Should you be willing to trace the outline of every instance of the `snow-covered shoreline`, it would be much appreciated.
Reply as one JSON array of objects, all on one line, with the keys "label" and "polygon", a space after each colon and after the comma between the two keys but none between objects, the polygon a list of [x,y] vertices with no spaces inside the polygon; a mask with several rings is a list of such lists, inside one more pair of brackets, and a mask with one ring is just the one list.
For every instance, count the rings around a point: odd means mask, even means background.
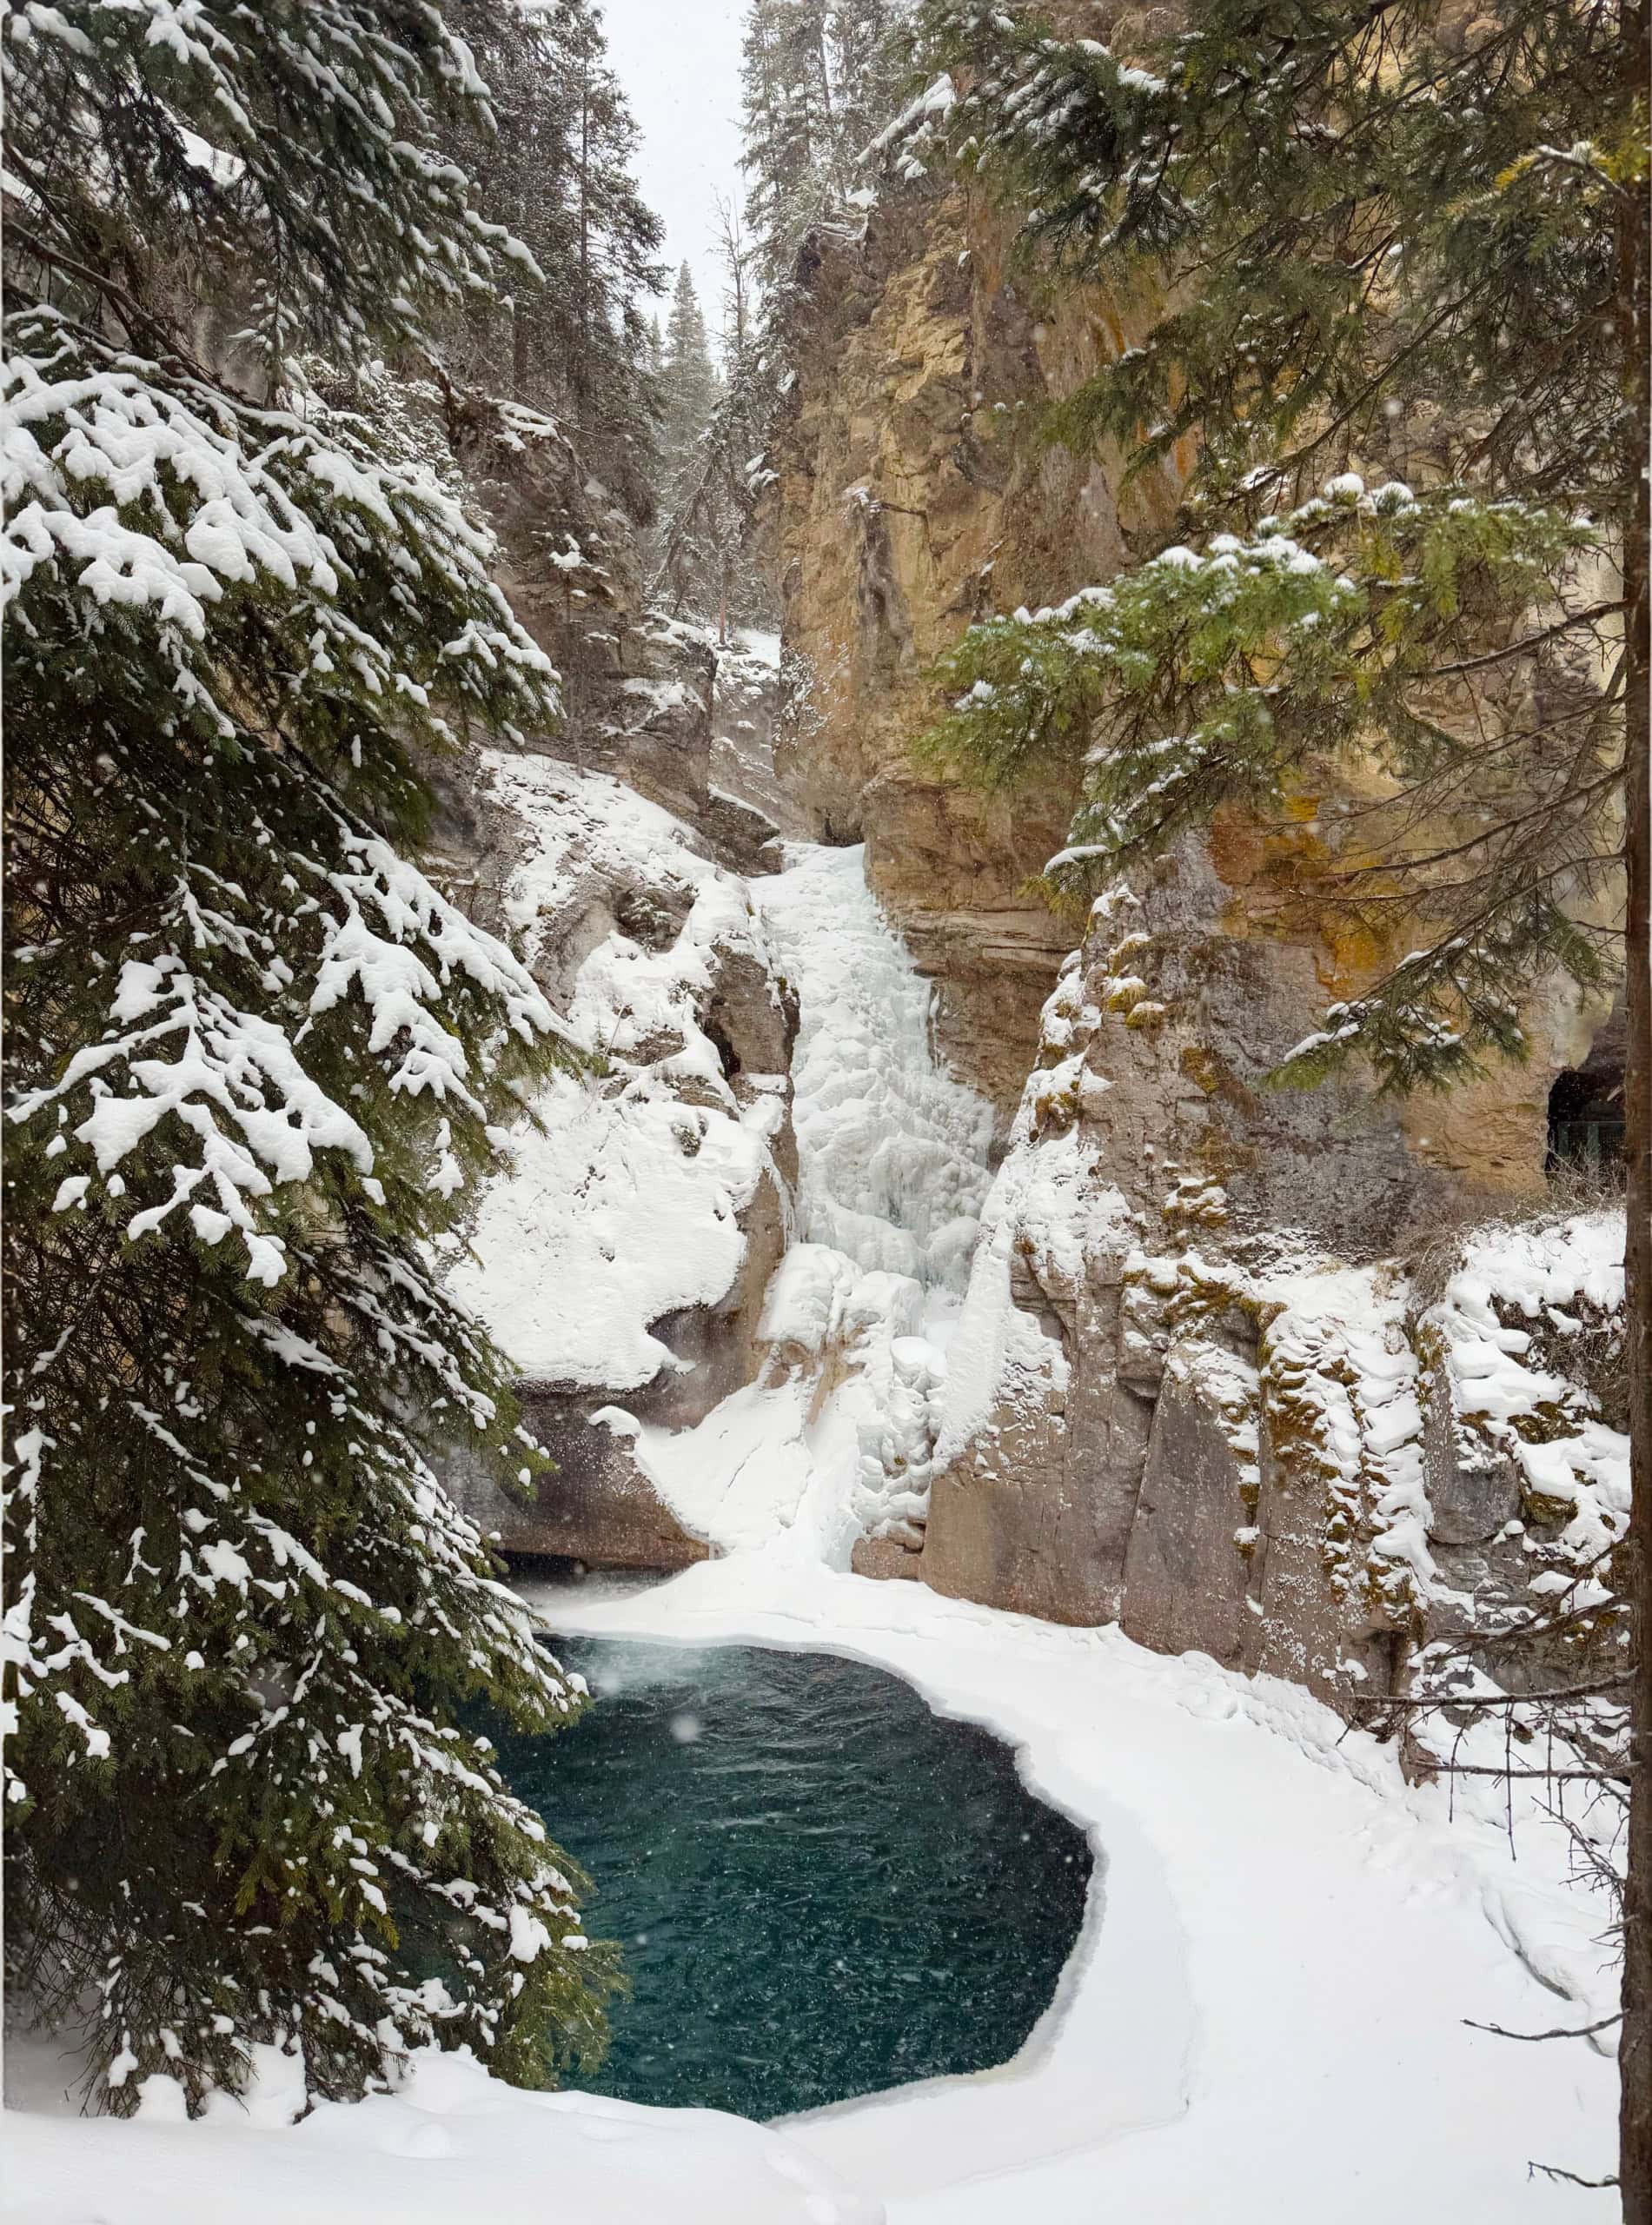
[{"label": "snow-covered shoreline", "polygon": [[1520,1830],[1517,1861],[1496,1828],[1496,1801],[1404,1786],[1394,1755],[1294,1686],[1141,1650],[1115,1629],[1068,1629],[807,1565],[773,1547],[707,1564],[648,1590],[546,1587],[528,1593],[553,1629],[700,1645],[739,1642],[846,1653],[907,1677],[938,1711],[983,1723],[1013,1744],[1029,1785],[1088,1828],[1099,1858],[1084,1934],[1051,2009],[1017,2060],[996,2070],[901,2089],[764,2129],[709,2112],[648,2112],[587,2096],[516,2095],[463,2059],[421,2059],[405,2093],[285,2123],[291,2109],[222,2103],[195,2126],[158,2091],[131,2126],[46,2113],[41,2083],[6,2120],[10,2225],[442,2225],[461,2213],[508,2225],[554,2214],[573,2225],[997,2225],[1023,2209],[1046,2225],[1180,2225],[1198,2218],[1239,2225],[1315,2215],[1344,2225],[1439,2225],[1598,2217],[1589,2192],[1527,2175],[1529,2160],[1597,2176],[1611,2150],[1616,2082],[1611,2058],[1583,2040],[1531,2049],[1469,2028],[1466,2017],[1522,2030],[1590,2022],[1609,2009],[1613,1976],[1588,1903],[1566,1888],[1561,1834],[1538,1822]]},{"label": "snow-covered shoreline", "polygon": [[[597,1418],[637,1438],[639,1464],[680,1518],[722,1555],[662,1585],[530,1590],[550,1629],[701,1646],[744,1643],[847,1654],[906,1678],[938,1711],[980,1723],[1013,1746],[1028,1785],[1086,1829],[1098,1860],[1083,1936],[1050,2008],[1013,2063],[901,2089],[767,2128],[722,2115],[514,2092],[464,2057],[419,2056],[401,2091],[290,2122],[303,2095],[274,2050],[249,2108],[223,2098],[191,2125],[172,2080],[149,2080],[137,2123],[86,2122],[62,2111],[63,2069],[25,2049],[8,2123],[10,2225],[1001,2225],[1023,2209],[1045,2225],[1264,2225],[1312,2218],[1331,2225],[1474,2225],[1600,2215],[1588,2189],[1528,2176],[1529,2162],[1598,2178],[1612,2155],[1617,2082],[1610,2038],[1523,2048],[1464,2021],[1525,2031],[1592,2024],[1616,2005],[1602,1906],[1568,1885],[1565,1835],[1525,1803],[1514,1849],[1503,1832],[1505,1785],[1408,1787],[1397,1756],[1293,1684],[1140,1648],[1116,1627],[1073,1629],[846,1572],[856,1538],[923,1522],[952,1365],[954,1433],[990,1386],[1017,1222],[992,1206],[989,1110],[940,1068],[928,1039],[929,990],[866,889],[859,853],[793,847],[786,871],[747,891],[616,782],[540,760],[501,762],[542,838],[513,884],[523,925],[561,917],[577,873],[603,866],[673,894],[683,921],[659,950],[614,929],[579,959],[572,1015],[617,1062],[607,1094],[563,1083],[548,1135],[523,1127],[514,1171],[487,1193],[474,1252],[456,1277],[521,1363],[617,1398]],[[799,1172],[757,1332],[763,1369],[688,1430],[640,1422],[622,1403],[671,1353],[650,1332],[664,1309],[720,1298],[744,1255],[738,1213],[759,1179],[773,1179],[772,1084],[741,1101],[698,1012],[719,941],[798,991],[802,1018],[791,1078]],[[1517,1406],[1509,1332],[1466,1271],[1452,1285],[1468,1373]],[[970,1244],[985,1212],[991,1274],[963,1298]],[[1075,1157],[1057,1139],[1042,1174]]]},{"label": "snow-covered shoreline", "polygon": [[1586,2041],[1530,2049],[1468,2028],[1465,2017],[1523,2030],[1590,2022],[1609,2009],[1615,1980],[1588,1906],[1566,1888],[1561,1834],[1538,1823],[1522,1828],[1516,1861],[1496,1827],[1494,1799],[1404,1786],[1395,1756],[1294,1686],[1144,1651],[1116,1630],[1066,1629],[941,1598],[919,1584],[867,1583],[771,1552],[709,1563],[657,1588],[618,1597],[560,1589],[530,1595],[559,1630],[700,1644],[737,1641],[845,1652],[908,1677],[938,1710],[981,1722],[1012,1743],[1031,1786],[1090,1829],[1099,1859],[1085,1932],[1052,2009],[1015,2063],[968,2078],[938,2081],[787,2122],[785,2129],[849,2182],[886,2203],[892,2225],[1000,2225],[1012,2204],[1056,2225],[1209,2219],[1230,2225],[1311,2215],[1349,2224],[1597,2215],[1584,2192],[1527,2178],[1529,2160],[1597,2176],[1612,2149],[1616,2065]]}]

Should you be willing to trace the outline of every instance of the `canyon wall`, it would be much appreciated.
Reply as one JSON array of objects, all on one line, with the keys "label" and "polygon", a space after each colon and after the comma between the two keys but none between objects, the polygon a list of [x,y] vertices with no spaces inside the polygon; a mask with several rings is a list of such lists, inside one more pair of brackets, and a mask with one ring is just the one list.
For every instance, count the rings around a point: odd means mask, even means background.
[{"label": "canyon wall", "polygon": [[[616,1568],[669,1570],[705,1558],[708,1548],[666,1508],[635,1458],[640,1428],[688,1429],[757,1372],[764,1298],[789,1241],[798,1158],[789,1116],[797,1000],[776,975],[753,920],[746,884],[778,868],[782,837],[806,832],[806,818],[774,777],[772,743],[780,697],[778,639],[680,621],[645,602],[628,520],[542,420],[525,432],[496,402],[450,396],[441,427],[470,495],[499,536],[501,585],[561,677],[562,722],[510,750],[469,750],[430,768],[440,806],[428,867],[446,893],[482,926],[512,941],[590,1057],[514,1144],[514,1173],[481,1197],[451,1275],[520,1365],[523,1422],[555,1465],[532,1487],[509,1496],[461,1451],[442,1457],[443,1478],[463,1508],[506,1552]],[[433,421],[428,398],[415,394],[402,407]]]},{"label": "canyon wall", "polygon": [[[1577,1487],[1545,1493],[1543,1475],[1573,1477],[1566,1455],[1524,1463],[1520,1424],[1487,1421],[1458,1363],[1476,1341],[1438,1292],[1418,1294],[1393,1260],[1429,1235],[1543,1199],[1550,1084],[1584,1062],[1608,1016],[1562,984],[1536,983],[1524,1015],[1533,1055],[1450,1097],[1382,1100],[1357,1076],[1304,1094],[1269,1087],[1266,1075],[1337,1000],[1358,994],[1408,947],[1350,930],[1328,893],[1383,805],[1379,781],[1325,765],[1267,827],[1230,813],[1078,927],[1057,920],[1025,885],[1065,840],[1069,796],[1054,788],[988,800],[912,757],[912,740],[936,714],[923,670],[978,615],[1061,601],[1164,541],[1175,482],[1150,474],[1122,495],[1119,456],[1076,456],[1037,437],[1038,414],[1129,342],[1125,319],[1101,293],[1034,280],[1007,260],[1001,220],[967,195],[921,183],[892,189],[859,236],[810,242],[767,521],[784,605],[789,701],[777,763],[821,840],[865,840],[870,882],[939,991],[941,1046],[958,1072],[994,1099],[1007,1149],[979,1245],[917,1572],[943,1591],[1064,1621],[1120,1620],[1144,1642],[1299,1677],[1329,1691],[1391,1689],[1404,1657],[1522,1613],[1610,1534],[1579,1449],[1589,1393],[1527,1431],[1576,1451]],[[1528,1297],[1482,1294],[1504,1345],[1519,1343]]]},{"label": "canyon wall", "polygon": [[[979,614],[1061,599],[1160,545],[1174,515],[1175,473],[1125,483],[1121,456],[1075,456],[1036,437],[1038,415],[1131,338],[1115,303],[1020,273],[991,211],[920,179],[869,212],[863,234],[808,242],[762,525],[785,614],[782,642],[730,642],[642,610],[591,491],[554,486],[555,458],[501,453],[490,488],[511,594],[568,679],[567,728],[471,764],[446,785],[448,883],[486,923],[507,930],[599,1059],[515,1143],[516,1172],[484,1200],[455,1280],[521,1365],[527,1416],[560,1465],[521,1505],[457,1466],[453,1488],[508,1551],[658,1569],[807,1529],[835,1564],[1064,1622],[1117,1622],[1141,1642],[1301,1680],[1340,1703],[1461,1675],[1539,1605],[1585,1579],[1627,1509],[1618,1378],[1621,1229],[1609,1211],[1533,1222],[1545,1199],[1550,1083],[1609,1049],[1607,1016],[1556,984],[1536,983],[1524,1015],[1533,1056],[1446,1099],[1382,1099],[1357,1074],[1302,1094],[1268,1083],[1283,1054],[1401,953],[1348,927],[1334,880],[1382,822],[1381,784],[1347,766],[1312,767],[1271,824],[1231,814],[1076,920],[1057,919],[1026,884],[1065,839],[1071,796],[1054,785],[989,800],[912,754],[935,709],[925,668]],[[760,893],[792,837],[864,847],[865,874],[902,947],[819,850],[779,905]],[[919,1177],[932,1160],[952,1170],[943,1276],[915,1239],[939,1210]],[[549,556],[535,517],[577,496],[597,512]],[[984,1099],[976,1118],[925,1065],[937,1057]],[[799,1181],[799,1137],[822,1158]]]},{"label": "canyon wall", "polygon": [[1071,936],[1025,884],[1064,841],[1071,796],[1052,787],[992,800],[914,768],[907,745],[932,714],[924,669],[972,618],[1111,575],[1126,558],[1129,534],[1169,518],[1172,488],[1158,480],[1138,485],[1122,514],[1112,490],[1119,474],[1025,440],[1025,408],[1070,388],[1125,337],[1107,303],[1079,296],[1041,304],[1005,269],[1003,225],[965,195],[916,189],[870,212],[863,237],[817,236],[806,247],[790,358],[795,369],[769,456],[775,475],[763,520],[782,601],[790,694],[777,746],[777,771],[823,841],[866,841],[870,883],[940,989],[940,1040],[961,1075],[992,1095],[1007,1117],[1036,1046],[1038,1008]]}]

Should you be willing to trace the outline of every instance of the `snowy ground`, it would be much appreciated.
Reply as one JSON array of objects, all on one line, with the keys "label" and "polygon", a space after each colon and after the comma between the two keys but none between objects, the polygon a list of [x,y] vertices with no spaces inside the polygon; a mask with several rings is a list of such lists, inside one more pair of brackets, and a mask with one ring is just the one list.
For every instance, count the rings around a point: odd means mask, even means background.
[{"label": "snowy ground", "polygon": [[[1403,1784],[1391,1756],[1293,1687],[1142,1651],[1113,1631],[1067,1630],[804,1565],[773,1547],[707,1564],[655,1589],[607,1596],[598,1588],[536,1595],[554,1626],[701,1644],[738,1641],[836,1650],[906,1676],[938,1709],[988,1724],[1017,1745],[1028,1782],[1090,1829],[1099,1861],[1086,1930],[1057,2001],[1018,2061],[999,2071],[918,2086],[765,2129],[707,2112],[652,2112],[587,2097],[513,2095],[465,2061],[423,2061],[403,2096],[320,2112],[294,2129],[277,2087],[250,2116],[231,2104],[187,2127],[163,2081],[135,2127],[36,2113],[8,2118],[9,2225],[1392,2225],[1601,2219],[1602,2196],[1526,2175],[1529,2160],[1598,2176],[1612,2155],[1616,2069],[1589,2041],[1527,2047],[1467,2028],[1465,2017],[1527,2030],[1593,2022],[1612,1991],[1585,1906],[1564,1887],[1558,1836],[1528,1827],[1513,1862],[1488,1795],[1479,1813]],[[32,2062],[30,2109],[44,2109],[50,2069]]]},{"label": "snowy ground", "polygon": [[1292,1685],[1229,1675],[1202,1657],[1162,1658],[1110,1631],[1071,1631],[943,1599],[917,1584],[877,1584],[799,1564],[774,1548],[703,1565],[657,1589],[616,1598],[564,1592],[540,1596],[556,1627],[676,1639],[829,1647],[906,1675],[939,1710],[985,1723],[1016,1744],[1031,1785],[1091,1829],[1098,1863],[1090,1921],[1060,1996],[1018,2061],[998,2073],[939,2082],[788,2122],[786,2130],[844,2178],[885,2202],[891,2225],[1094,2225],[1105,2218],[1139,2225],[1496,2225],[1499,2220],[1600,2218],[1602,2196],[1527,2176],[1529,2160],[1599,2176],[1614,2154],[1616,2067],[1588,2041],[1528,2047],[1467,2028],[1465,2017],[1528,2031],[1591,2022],[1610,2007],[1614,1983],[1585,1904],[1566,1888],[1559,1834],[1529,1824],[1513,1861],[1489,1794],[1474,1813],[1438,1789],[1406,1789],[1391,1755]]},{"label": "snowy ground", "polygon": [[[920,1518],[951,1358],[964,1398],[991,1356],[952,1338],[986,1188],[987,1110],[935,1065],[926,990],[866,893],[857,852],[795,852],[786,873],[749,890],[690,853],[674,823],[609,781],[521,760],[501,769],[545,836],[514,888],[525,929],[565,913],[585,869],[620,854],[679,882],[682,932],[663,950],[608,932],[576,960],[573,1015],[614,1059],[615,1087],[551,1108],[554,1135],[519,1137],[517,1171],[485,1200],[468,1292],[526,1366],[609,1387],[619,1399],[660,1363],[647,1326],[665,1305],[717,1297],[739,1261],[733,1213],[769,1162],[762,1109],[728,1101],[693,1004],[714,939],[765,948],[801,997],[793,1106],[800,1160],[795,1243],[769,1289],[765,1374],[690,1432],[644,1431],[640,1452],[667,1498],[726,1556],[653,1590],[545,1596],[551,1626],[701,1644],[742,1641],[844,1651],[907,1677],[938,1709],[985,1723],[1016,1746],[1030,1783],[1090,1829],[1098,1861],[1088,1925],[1057,2001],[1016,2063],[973,2078],[937,2082],[766,2129],[718,2115],[510,2093],[466,2060],[421,2060],[404,2093],[291,2124],[279,2074],[249,2112],[227,2102],[189,2126],[168,2082],[156,2082],[136,2126],[63,2115],[63,2069],[30,2052],[13,2065],[5,2218],[20,2225],[1477,2225],[1603,2217],[1602,2195],[1527,2175],[1529,2161],[1595,2177],[1610,2167],[1616,2084],[1610,2037],[1532,2048],[1469,2029],[1464,2018],[1526,2030],[1590,2023],[1614,2005],[1599,1907],[1567,1889],[1562,1836],[1540,1820],[1522,1823],[1517,1862],[1498,1825],[1498,1793],[1407,1789],[1392,1755],[1291,1686],[1145,1653],[1115,1631],[1061,1629],[845,1574],[851,1542],[874,1518]],[[687,1160],[669,1143],[680,1062],[700,1080],[703,1149]]]},{"label": "snowy ground", "polygon": [[44,2113],[45,2074],[33,2063],[36,2108],[7,2111],[3,2215],[8,2225],[880,2225],[880,2208],[846,2188],[824,2165],[788,2136],[715,2112],[650,2110],[584,2095],[526,2095],[494,2082],[468,2056],[423,2057],[403,2093],[350,2106],[323,2105],[299,2126],[290,2124],[292,2095],[275,2078],[249,2111],[223,2103],[200,2122],[183,2123],[181,2098],[156,2093],[132,2124]]}]

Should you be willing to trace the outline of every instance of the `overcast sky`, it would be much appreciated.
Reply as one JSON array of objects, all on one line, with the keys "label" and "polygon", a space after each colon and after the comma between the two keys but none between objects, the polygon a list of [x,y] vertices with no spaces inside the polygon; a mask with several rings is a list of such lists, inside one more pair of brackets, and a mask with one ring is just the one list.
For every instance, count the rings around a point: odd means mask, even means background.
[{"label": "overcast sky", "polygon": [[611,56],[641,131],[638,178],[644,197],[668,226],[664,256],[672,269],[687,259],[713,335],[719,328],[721,282],[714,252],[716,193],[738,200],[743,190],[739,164],[740,48],[745,0],[603,0]]}]

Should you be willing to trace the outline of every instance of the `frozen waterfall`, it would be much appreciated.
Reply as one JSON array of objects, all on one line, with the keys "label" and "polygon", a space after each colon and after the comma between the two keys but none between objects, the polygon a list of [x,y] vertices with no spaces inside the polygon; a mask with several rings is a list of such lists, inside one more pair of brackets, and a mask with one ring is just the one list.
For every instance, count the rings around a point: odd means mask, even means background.
[{"label": "frozen waterfall", "polygon": [[793,1117],[799,1152],[798,1237],[770,1285],[760,1331],[766,1355],[761,1374],[688,1432],[642,1431],[638,1456],[679,1518],[726,1551],[770,1548],[844,1567],[863,1534],[917,1545],[926,1511],[946,1362],[987,1188],[993,1119],[990,1105],[949,1074],[934,1054],[931,1028],[932,993],[866,887],[863,851],[795,846],[784,873],[751,886],[774,972],[798,996],[800,1029],[793,1059]]},{"label": "frozen waterfall", "polygon": [[799,994],[801,1026],[793,1062],[793,1121],[799,1152],[799,1231],[808,1241],[832,1247],[862,1267],[913,1279],[926,1289],[962,1292],[987,1186],[992,1115],[990,1106],[939,1065],[932,1046],[932,986],[919,975],[865,882],[864,850],[796,847],[785,873],[751,887],[777,970]]}]

